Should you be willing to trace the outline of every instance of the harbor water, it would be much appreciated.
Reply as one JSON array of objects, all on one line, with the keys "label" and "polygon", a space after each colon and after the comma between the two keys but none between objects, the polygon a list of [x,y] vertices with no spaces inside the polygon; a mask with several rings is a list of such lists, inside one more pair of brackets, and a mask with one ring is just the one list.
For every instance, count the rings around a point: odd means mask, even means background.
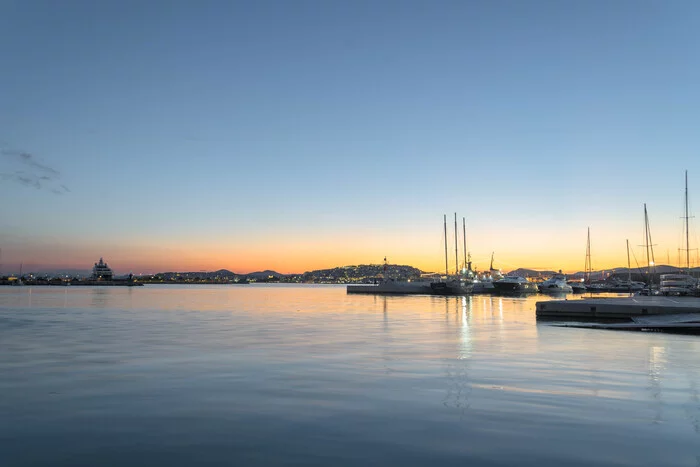
[{"label": "harbor water", "polygon": [[563,328],[535,321],[535,302],[547,297],[514,298],[490,296],[457,297],[348,295],[344,286],[255,284],[236,286],[54,287],[0,287],[0,465],[11,467],[36,466],[190,466],[194,465],[431,466],[700,466],[700,337],[694,336]]}]

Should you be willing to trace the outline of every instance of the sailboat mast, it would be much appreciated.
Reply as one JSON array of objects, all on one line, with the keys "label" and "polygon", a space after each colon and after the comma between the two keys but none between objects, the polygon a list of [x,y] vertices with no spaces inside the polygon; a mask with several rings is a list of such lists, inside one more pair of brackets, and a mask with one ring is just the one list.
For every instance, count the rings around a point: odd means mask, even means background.
[{"label": "sailboat mast", "polygon": [[455,239],[454,237],[455,243],[455,271],[456,271],[455,275],[457,276],[459,275],[458,258],[458,242],[457,221],[457,214],[455,211],[454,216],[454,225]]},{"label": "sailboat mast", "polygon": [[689,218],[688,195],[688,188],[687,169],[685,172],[685,217],[686,243],[686,267],[688,274],[690,270],[689,264],[690,264],[689,258],[690,256],[689,241]]},{"label": "sailboat mast", "polygon": [[628,282],[630,295],[632,291],[631,286],[632,288],[631,273],[631,265],[630,260],[629,245],[629,241],[630,240],[626,239],[627,254],[628,266]]},{"label": "sailboat mast", "polygon": [[464,263],[464,267],[466,270],[467,266],[467,258],[466,237],[466,222],[464,216],[463,218],[463,243]]},{"label": "sailboat mast", "polygon": [[650,259],[649,244],[648,221],[648,216],[647,212],[646,203],[644,205],[644,211],[645,233],[645,245],[646,249],[647,269],[647,273],[650,277]]},{"label": "sailboat mast", "polygon": [[446,276],[448,276],[448,257],[447,236],[446,215],[444,215],[444,234],[445,254],[445,266]]},{"label": "sailboat mast", "polygon": [[649,225],[648,214],[647,210],[646,203],[644,203],[645,227],[645,235],[646,237],[645,242],[648,266],[649,284],[651,289],[651,286],[653,279],[651,275],[654,268],[655,260],[654,258],[653,247]]},{"label": "sailboat mast", "polygon": [[590,240],[590,227],[588,227],[587,234],[587,241],[586,256],[585,267],[586,283],[590,284],[592,269],[591,261]]},{"label": "sailboat mast", "polygon": [[630,258],[629,245],[629,241],[630,240],[626,239],[627,250],[628,268],[628,279],[631,283],[631,269]]}]

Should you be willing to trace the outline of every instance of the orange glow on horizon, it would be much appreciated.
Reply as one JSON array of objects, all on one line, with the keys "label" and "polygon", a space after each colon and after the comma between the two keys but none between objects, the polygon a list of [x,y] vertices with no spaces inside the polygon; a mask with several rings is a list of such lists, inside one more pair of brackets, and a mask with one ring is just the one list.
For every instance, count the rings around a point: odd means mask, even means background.
[{"label": "orange glow on horizon", "polygon": [[[385,256],[391,264],[411,265],[427,272],[443,272],[445,268],[445,251],[440,232],[413,231],[408,235],[404,232],[326,232],[313,235],[293,235],[233,241],[225,238],[199,239],[181,238],[164,241],[144,240],[132,243],[85,241],[46,242],[35,239],[3,245],[2,272],[17,271],[21,261],[25,266],[25,271],[35,270],[76,269],[87,271],[102,256],[118,274],[131,272],[136,273],[214,271],[223,268],[241,274],[270,269],[284,274],[362,264],[381,264]],[[476,232],[468,238],[473,267],[478,270],[487,270],[494,251],[494,267],[506,272],[519,268],[538,270],[561,270],[566,273],[582,272],[585,262],[585,231],[553,232],[519,232],[511,230],[506,233],[494,228],[494,233]],[[594,271],[627,266],[627,255],[624,236],[599,238],[592,233],[592,261]],[[659,232],[653,240],[657,244],[656,263],[678,266],[676,232]],[[645,267],[646,260],[638,239],[630,239],[632,268]],[[448,271],[455,271],[454,236],[448,239]],[[461,241],[458,245],[458,259],[461,267],[465,257]],[[698,266],[697,250],[691,264]]]}]

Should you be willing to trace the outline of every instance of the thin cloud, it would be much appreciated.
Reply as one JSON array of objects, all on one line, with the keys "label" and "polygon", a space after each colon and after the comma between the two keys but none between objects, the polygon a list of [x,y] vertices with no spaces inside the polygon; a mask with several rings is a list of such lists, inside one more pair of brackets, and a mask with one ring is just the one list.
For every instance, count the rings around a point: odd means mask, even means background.
[{"label": "thin cloud", "polygon": [[20,152],[19,156],[22,162],[26,165],[30,167],[38,169],[39,171],[49,173],[55,176],[60,176],[60,172],[53,168],[42,164],[36,161],[33,155],[25,152]]},{"label": "thin cloud", "polygon": [[61,175],[58,170],[43,163],[39,162],[35,156],[27,152],[4,148],[0,148],[0,154],[10,161],[10,163],[14,161],[16,168],[13,172],[0,173],[0,180],[11,181],[26,187],[31,187],[37,189],[46,189],[54,194],[61,195],[71,191],[64,184],[54,185],[54,182],[60,180]]}]

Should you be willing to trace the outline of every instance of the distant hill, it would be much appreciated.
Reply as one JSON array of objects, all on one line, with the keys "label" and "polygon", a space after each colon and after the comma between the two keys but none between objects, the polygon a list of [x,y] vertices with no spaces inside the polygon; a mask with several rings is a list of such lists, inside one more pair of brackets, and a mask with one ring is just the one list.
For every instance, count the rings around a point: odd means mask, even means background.
[{"label": "distant hill", "polygon": [[[285,274],[272,270],[257,271],[247,274],[236,273],[224,268],[214,271],[176,272],[164,272],[141,276],[145,279],[157,282],[187,283],[192,282],[223,283],[274,282],[309,283],[353,283],[372,282],[384,276],[385,272],[383,264],[362,264],[309,271],[300,274]],[[92,271],[72,268],[33,271],[31,266],[23,271],[24,275],[34,274],[39,277],[55,277],[59,276],[80,277],[88,277]],[[387,265],[386,275],[396,280],[412,280],[420,277],[424,272],[417,268],[407,265]],[[594,271],[591,276],[592,280],[602,280],[614,278],[626,279],[629,273],[626,267]],[[525,268],[519,268],[506,273],[510,276],[520,276],[532,278],[540,278],[549,277],[556,272],[551,270],[541,271]],[[671,273],[686,272],[685,269],[667,265],[658,265],[655,269],[654,280],[658,280],[658,275]],[[647,281],[646,268],[632,267],[631,272],[633,280]],[[585,272],[579,271],[572,274],[566,274],[570,278],[585,278]],[[688,272],[700,277],[700,267],[694,267]],[[17,271],[3,271],[4,276]],[[125,277],[125,274],[117,274],[116,277]]]},{"label": "distant hill", "polygon": [[271,270],[263,270],[265,271],[254,272],[246,274],[247,278],[259,280],[274,278],[282,278],[288,275]]},{"label": "distant hill", "polygon": [[551,275],[555,274],[555,271],[540,271],[529,269],[524,268],[520,268],[509,272],[505,275],[512,276],[520,276],[528,278],[529,277],[551,276]]},{"label": "distant hill", "polygon": [[[596,277],[597,276],[604,277],[602,276],[628,274],[628,268],[623,267],[594,271],[592,272],[592,276]],[[674,266],[664,265],[656,265],[654,268],[656,274],[668,274],[673,273],[686,272],[686,268],[679,268]],[[630,268],[632,274],[646,274],[647,270],[646,266],[634,267]],[[692,268],[688,271],[692,274],[700,273],[700,267]],[[584,277],[586,272],[580,271],[572,275],[578,277]]]},{"label": "distant hill", "polygon": [[290,282],[321,283],[346,283],[369,282],[377,279],[385,274],[396,280],[407,280],[419,278],[423,272],[420,269],[406,265],[387,265],[386,273],[383,264],[371,264],[367,265],[355,265],[309,271],[302,274],[292,275],[287,276],[286,280]]},{"label": "distant hill", "polygon": [[[627,279],[630,274],[627,267],[620,267],[601,270],[591,271],[591,280],[604,280],[608,278],[615,277],[623,279]],[[508,276],[519,276],[535,278],[540,277],[549,277],[557,272],[553,271],[540,271],[524,268],[519,268],[507,273]],[[685,269],[667,265],[657,265],[655,268],[655,277],[659,275],[672,273],[687,272]],[[637,268],[633,267],[630,272],[634,280],[643,280],[647,273],[646,267]],[[570,278],[578,278],[582,279],[586,277],[585,271],[577,271],[579,272],[566,274]],[[689,272],[694,275],[700,275],[700,267],[691,268]]]}]

